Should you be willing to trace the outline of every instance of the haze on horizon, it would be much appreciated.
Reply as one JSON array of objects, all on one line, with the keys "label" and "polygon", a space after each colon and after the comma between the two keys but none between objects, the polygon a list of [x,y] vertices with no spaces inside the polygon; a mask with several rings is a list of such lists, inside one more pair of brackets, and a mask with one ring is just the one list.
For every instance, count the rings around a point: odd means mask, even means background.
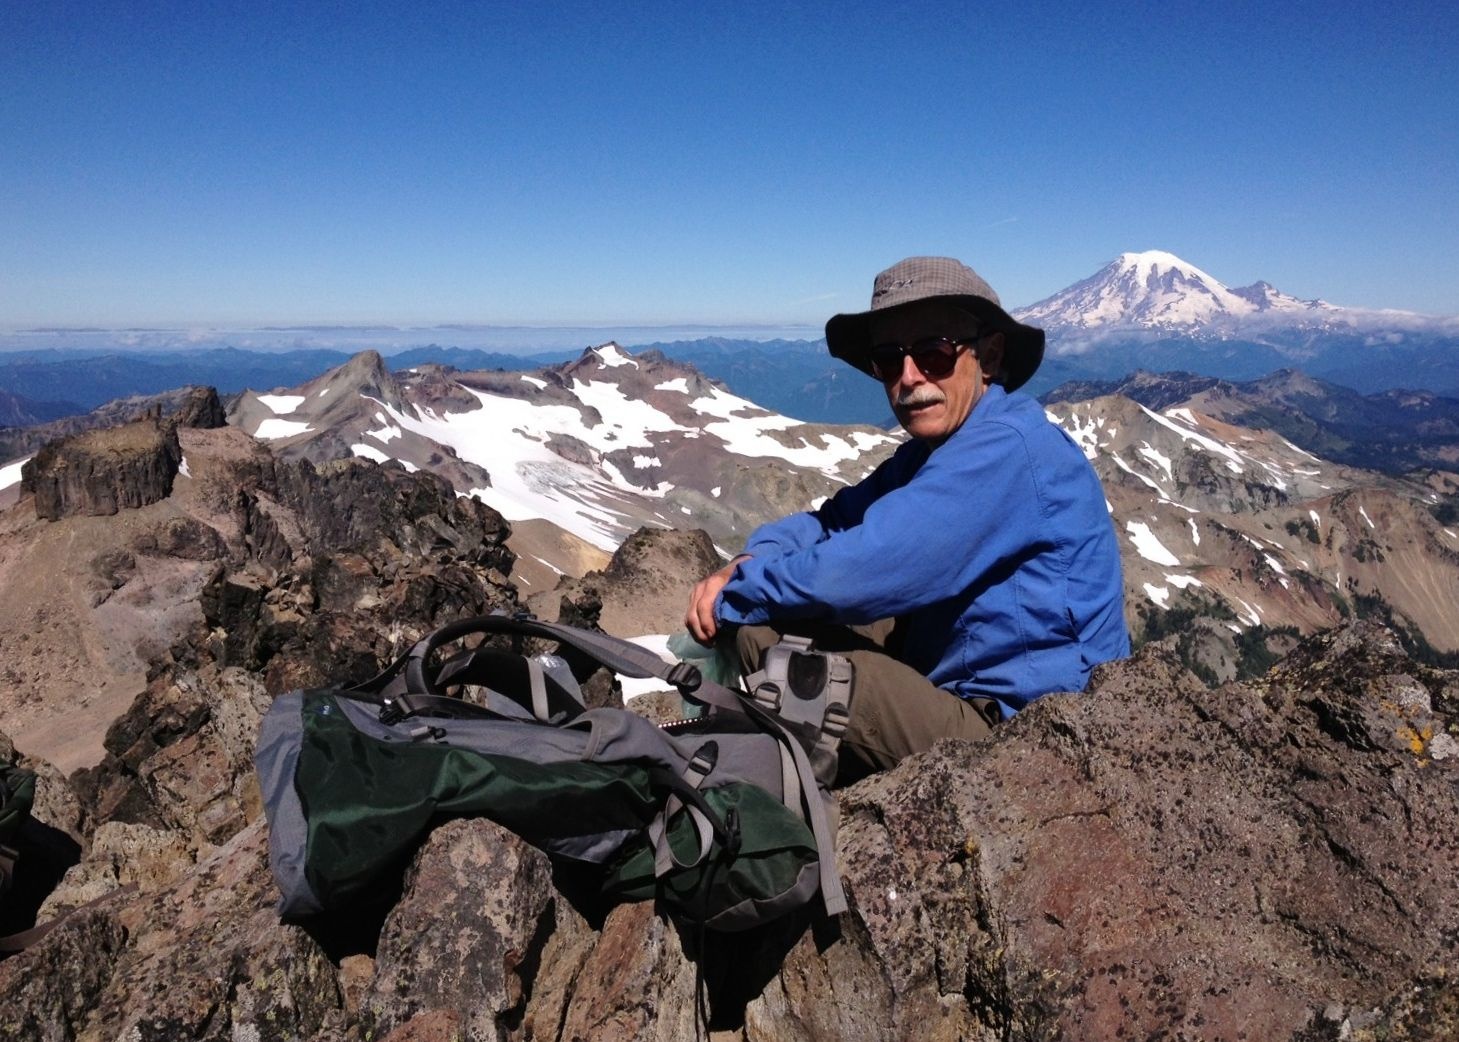
[{"label": "haze on horizon", "polygon": [[1459,13],[1431,1],[1390,10],[1341,5],[1110,6],[1076,10],[1043,1],[1020,5],[921,4],[890,14],[883,4],[751,3],[720,9],[445,3],[424,8],[279,4],[0,5],[0,142],[0,329],[63,327],[475,326],[586,329],[721,327],[803,331],[813,339],[830,313],[864,308],[873,273],[905,254],[951,253],[979,268],[1011,308],[1032,303],[1090,274],[1125,250],[1168,249],[1234,287],[1263,279],[1294,295],[1356,307],[1459,314],[1459,90]]}]

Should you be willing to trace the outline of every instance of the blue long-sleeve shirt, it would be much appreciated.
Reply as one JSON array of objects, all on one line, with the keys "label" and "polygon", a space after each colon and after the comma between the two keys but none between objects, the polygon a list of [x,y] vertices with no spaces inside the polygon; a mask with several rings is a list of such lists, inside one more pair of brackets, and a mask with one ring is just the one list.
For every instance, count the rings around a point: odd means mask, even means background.
[{"label": "blue long-sleeve shirt", "polygon": [[894,616],[899,618],[900,657],[932,682],[962,697],[993,697],[1007,718],[1043,693],[1083,690],[1095,664],[1129,655],[1117,542],[1098,478],[1076,444],[1048,419],[1035,399],[991,385],[956,432],[935,449],[914,438],[864,480],[837,493],[815,511],[795,514],[754,530],[744,551],[748,554],[716,601],[716,618],[723,623],[753,624],[800,619],[859,624]]}]

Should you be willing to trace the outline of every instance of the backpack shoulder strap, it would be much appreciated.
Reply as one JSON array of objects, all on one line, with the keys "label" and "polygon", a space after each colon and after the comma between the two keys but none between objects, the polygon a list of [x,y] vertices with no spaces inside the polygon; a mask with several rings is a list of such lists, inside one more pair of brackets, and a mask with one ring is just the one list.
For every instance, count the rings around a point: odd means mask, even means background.
[{"label": "backpack shoulder strap", "polygon": [[410,691],[439,694],[427,680],[426,663],[432,653],[442,645],[474,633],[535,636],[553,640],[573,648],[617,673],[640,679],[652,677],[664,680],[695,701],[733,712],[742,712],[742,696],[705,678],[696,666],[685,662],[666,663],[657,654],[628,640],[606,634],[530,618],[500,614],[467,618],[440,628],[423,639],[404,656],[404,669]]}]

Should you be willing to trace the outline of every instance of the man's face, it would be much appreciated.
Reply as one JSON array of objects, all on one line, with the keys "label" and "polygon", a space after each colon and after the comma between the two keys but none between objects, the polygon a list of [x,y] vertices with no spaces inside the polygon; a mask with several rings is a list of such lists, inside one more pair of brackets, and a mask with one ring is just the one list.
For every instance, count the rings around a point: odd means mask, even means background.
[{"label": "man's face", "polygon": [[[979,332],[974,316],[934,299],[896,310],[884,316],[874,315],[871,322],[872,344],[912,345],[930,338],[945,338],[968,345],[959,349],[954,366],[945,377],[928,377],[909,355],[902,357],[900,372],[883,380],[890,405],[899,421],[911,436],[939,445],[962,425],[988,386],[1001,361],[1002,333],[992,333],[979,345],[973,343]],[[979,349],[985,357],[980,362]]]}]

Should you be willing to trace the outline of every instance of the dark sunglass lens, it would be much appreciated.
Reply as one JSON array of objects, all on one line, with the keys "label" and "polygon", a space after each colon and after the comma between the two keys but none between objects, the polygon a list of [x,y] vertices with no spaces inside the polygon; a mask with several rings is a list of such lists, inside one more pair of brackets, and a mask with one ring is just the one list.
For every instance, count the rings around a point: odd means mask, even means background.
[{"label": "dark sunglass lens", "polygon": [[900,375],[903,355],[901,348],[897,345],[880,345],[872,348],[870,355],[872,372],[878,379],[887,380],[892,379]]},{"label": "dark sunglass lens", "polygon": [[937,338],[917,342],[909,350],[917,366],[925,376],[936,378],[945,376],[954,369],[957,353],[957,345],[949,340]]}]

